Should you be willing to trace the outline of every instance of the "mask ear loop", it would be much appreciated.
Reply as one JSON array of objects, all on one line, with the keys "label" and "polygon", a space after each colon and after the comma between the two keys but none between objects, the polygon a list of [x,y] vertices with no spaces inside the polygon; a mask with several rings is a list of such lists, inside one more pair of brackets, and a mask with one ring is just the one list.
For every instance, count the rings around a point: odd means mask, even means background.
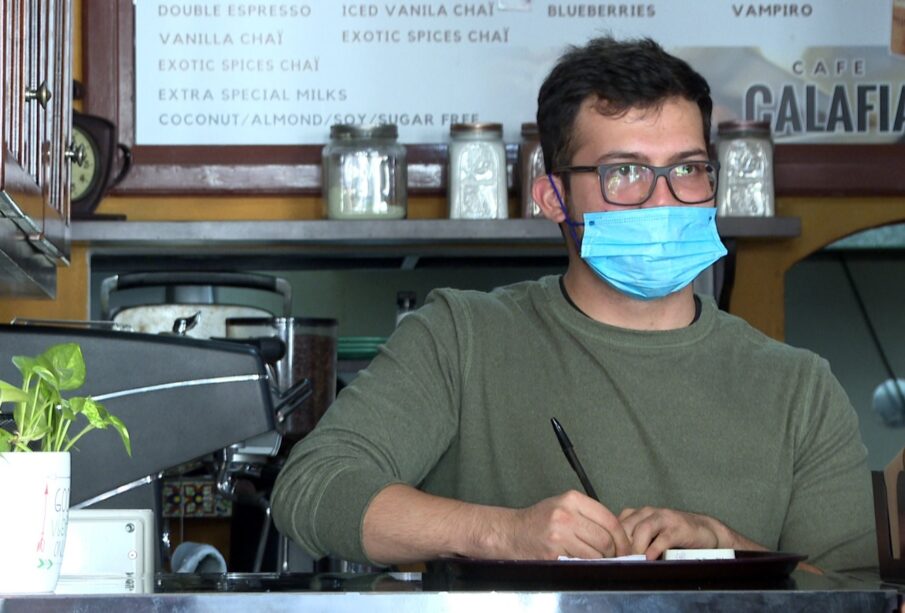
[{"label": "mask ear loop", "polygon": [[552,173],[547,173],[547,177],[554,192],[561,208],[565,216],[565,221],[573,239],[575,247],[579,254],[581,253],[581,244],[577,236],[575,229],[578,226],[584,226],[584,222],[576,222],[571,220],[567,209],[561,196],[559,191],[556,186]]}]

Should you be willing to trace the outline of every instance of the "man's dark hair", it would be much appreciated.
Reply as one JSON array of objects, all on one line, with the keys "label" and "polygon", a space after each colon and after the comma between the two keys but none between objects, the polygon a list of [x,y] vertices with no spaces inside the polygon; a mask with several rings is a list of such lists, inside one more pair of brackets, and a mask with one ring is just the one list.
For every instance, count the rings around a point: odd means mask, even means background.
[{"label": "man's dark hair", "polygon": [[617,117],[634,108],[655,109],[670,97],[682,97],[697,104],[702,114],[705,143],[709,144],[712,104],[709,85],[687,62],[667,53],[662,47],[649,38],[621,41],[608,37],[593,38],[583,47],[571,47],[561,58],[541,86],[538,97],[537,123],[547,172],[570,163],[574,145],[574,124],[582,103],[590,96],[598,97],[602,103],[595,110],[610,116]]}]

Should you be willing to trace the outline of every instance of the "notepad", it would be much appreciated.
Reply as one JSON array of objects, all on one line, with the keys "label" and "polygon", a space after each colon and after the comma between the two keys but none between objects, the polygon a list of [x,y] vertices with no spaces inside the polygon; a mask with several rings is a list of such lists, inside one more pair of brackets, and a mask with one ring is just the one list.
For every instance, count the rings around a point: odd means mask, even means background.
[{"label": "notepad", "polygon": [[[735,559],[735,551],[732,549],[670,549],[663,553],[662,559],[667,561],[688,560],[706,560]],[[583,561],[608,562],[645,561],[647,557],[643,554],[633,554],[629,555],[609,558],[577,558],[566,556],[559,556],[558,561]]]},{"label": "notepad", "polygon": [[663,560],[706,560],[735,559],[735,551],[732,549],[668,549],[663,556]]}]

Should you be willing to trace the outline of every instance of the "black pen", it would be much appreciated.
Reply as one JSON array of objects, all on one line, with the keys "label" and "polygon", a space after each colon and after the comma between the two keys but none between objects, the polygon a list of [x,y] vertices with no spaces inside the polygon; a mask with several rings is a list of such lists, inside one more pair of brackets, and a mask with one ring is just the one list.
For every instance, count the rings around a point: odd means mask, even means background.
[{"label": "black pen", "polygon": [[579,478],[588,496],[599,502],[599,499],[584,470],[578,458],[575,453],[571,442],[568,436],[556,418],[551,418],[551,423],[563,452],[572,468]]}]

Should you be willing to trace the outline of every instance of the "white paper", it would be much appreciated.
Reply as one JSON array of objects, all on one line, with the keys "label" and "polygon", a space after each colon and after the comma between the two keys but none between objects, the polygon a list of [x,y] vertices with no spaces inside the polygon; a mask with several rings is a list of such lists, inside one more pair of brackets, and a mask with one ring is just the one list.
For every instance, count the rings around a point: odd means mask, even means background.
[{"label": "white paper", "polygon": [[646,556],[643,554],[633,554],[629,555],[607,558],[578,558],[566,556],[559,556],[557,561],[574,561],[602,563],[632,561],[642,561],[646,560]]},{"label": "white paper", "polygon": [[[705,560],[728,559],[735,559],[735,551],[732,549],[670,549],[663,553],[662,559],[667,561],[684,560]],[[590,561],[603,563],[633,561],[645,561],[647,557],[643,554],[633,554],[631,555],[621,556],[609,558],[578,558],[566,556],[559,556],[557,561]]]}]

